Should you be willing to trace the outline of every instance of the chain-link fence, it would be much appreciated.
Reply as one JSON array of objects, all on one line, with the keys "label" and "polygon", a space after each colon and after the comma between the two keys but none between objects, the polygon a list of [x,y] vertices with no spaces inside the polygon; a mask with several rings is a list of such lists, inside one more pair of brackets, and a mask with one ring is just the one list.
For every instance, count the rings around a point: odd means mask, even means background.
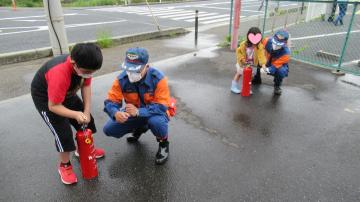
[{"label": "chain-link fence", "polygon": [[263,0],[265,17],[258,20],[266,35],[270,35],[280,28],[286,28],[289,32],[291,36],[290,45],[292,53],[292,57],[299,60],[313,64],[319,65],[324,67],[360,75],[360,1],[332,0],[298,0],[294,1],[270,0]]}]

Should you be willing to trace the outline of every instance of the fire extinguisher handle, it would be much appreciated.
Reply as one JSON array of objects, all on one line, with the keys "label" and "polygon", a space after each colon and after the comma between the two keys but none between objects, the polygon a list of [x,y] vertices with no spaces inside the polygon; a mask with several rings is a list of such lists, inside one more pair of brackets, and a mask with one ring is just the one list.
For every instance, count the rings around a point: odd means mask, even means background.
[{"label": "fire extinguisher handle", "polygon": [[86,137],[87,139],[86,127],[87,129],[87,124],[82,124],[81,129],[83,132],[83,133]]}]

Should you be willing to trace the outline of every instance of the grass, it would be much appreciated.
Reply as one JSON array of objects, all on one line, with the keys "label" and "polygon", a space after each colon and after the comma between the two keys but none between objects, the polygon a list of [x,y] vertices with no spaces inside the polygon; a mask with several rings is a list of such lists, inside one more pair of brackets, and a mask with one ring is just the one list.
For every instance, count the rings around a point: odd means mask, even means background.
[{"label": "grass", "polygon": [[107,48],[112,46],[113,44],[113,40],[111,39],[111,35],[109,31],[99,31],[98,33],[97,31],[96,38],[96,43],[102,48]]},{"label": "grass", "polygon": [[[19,7],[42,7],[43,5],[43,0],[16,0],[16,6]],[[5,7],[5,6],[9,7],[12,6],[12,1],[10,0],[0,0],[0,7]]]},{"label": "grass", "polygon": [[[227,35],[224,40],[224,41],[219,44],[218,45],[218,46],[223,48],[228,47],[230,47],[231,43],[231,36],[229,35]],[[247,39],[246,38],[245,36],[239,36],[238,43],[238,47],[239,47],[241,42]]]}]

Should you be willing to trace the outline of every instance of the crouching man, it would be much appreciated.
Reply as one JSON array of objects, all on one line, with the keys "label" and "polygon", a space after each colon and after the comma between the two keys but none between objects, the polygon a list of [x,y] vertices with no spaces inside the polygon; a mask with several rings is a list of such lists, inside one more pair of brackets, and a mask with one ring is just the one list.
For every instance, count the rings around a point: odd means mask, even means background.
[{"label": "crouching man", "polygon": [[168,110],[170,99],[170,94],[166,77],[158,70],[148,65],[149,54],[145,48],[129,48],[126,53],[125,61],[122,65],[123,72],[117,77],[108,93],[108,96],[104,103],[105,106],[104,111],[108,114],[110,118],[104,127],[104,133],[108,136],[120,138],[129,133],[132,134],[126,139],[130,143],[137,142],[141,135],[150,129],[159,143],[159,146],[155,161],[156,165],[165,163],[169,155],[168,128],[169,114]]}]

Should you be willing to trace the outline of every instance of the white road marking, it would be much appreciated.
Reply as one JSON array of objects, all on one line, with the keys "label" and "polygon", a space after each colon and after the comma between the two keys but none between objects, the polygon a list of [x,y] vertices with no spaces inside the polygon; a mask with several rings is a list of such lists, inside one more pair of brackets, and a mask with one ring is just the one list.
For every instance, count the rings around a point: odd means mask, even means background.
[{"label": "white road marking", "polygon": [[[34,26],[32,27],[12,27],[0,28],[0,30],[13,29],[31,29],[33,30],[18,31],[16,32],[0,33],[0,36],[5,35],[21,34],[22,33],[36,32],[48,30],[48,26]],[[120,20],[118,21],[101,22],[93,23],[75,24],[65,25],[65,28],[72,28],[88,26],[99,25],[108,24],[119,23],[127,21],[128,20]]]},{"label": "white road marking", "polygon": [[[291,38],[291,41],[302,40],[308,39],[319,38],[332,36],[343,35],[347,33],[348,32],[337,32],[339,33],[334,33],[326,34],[316,35],[301,37],[295,38]],[[356,31],[351,31],[351,33],[359,33],[360,31],[360,30],[354,30]]]},{"label": "white road marking", "polygon": [[[190,15],[192,16],[186,16],[182,17],[172,18],[174,20],[182,20],[187,19],[194,18],[195,15]],[[211,16],[218,15],[218,13],[210,13],[206,14],[199,14],[198,17],[201,18],[199,17]]]},{"label": "white road marking", "polygon": [[[170,15],[161,16],[157,15],[157,16],[161,18],[170,18],[174,19],[174,17],[180,17],[189,16],[194,17],[195,15],[195,13],[193,12],[189,13],[184,13],[186,14],[182,13],[184,14]],[[199,12],[199,16],[201,14],[208,14],[205,12]]]},{"label": "white road marking", "polygon": [[13,21],[22,22],[45,22],[48,20],[15,20]]},{"label": "white road marking", "polygon": [[[47,16],[45,15],[41,15],[37,16],[27,16],[21,17],[5,18],[0,18],[0,21],[9,20],[25,19],[32,18],[43,18]],[[64,16],[68,16],[83,15],[88,15],[86,14],[71,13],[69,14],[64,14]]]},{"label": "white road marking", "polygon": [[[223,15],[211,16],[209,17],[199,18],[199,21],[201,21],[213,19],[227,17],[231,16],[229,14],[225,14]],[[185,21],[189,22],[194,22],[195,20],[196,19],[192,19],[188,20]]]}]

